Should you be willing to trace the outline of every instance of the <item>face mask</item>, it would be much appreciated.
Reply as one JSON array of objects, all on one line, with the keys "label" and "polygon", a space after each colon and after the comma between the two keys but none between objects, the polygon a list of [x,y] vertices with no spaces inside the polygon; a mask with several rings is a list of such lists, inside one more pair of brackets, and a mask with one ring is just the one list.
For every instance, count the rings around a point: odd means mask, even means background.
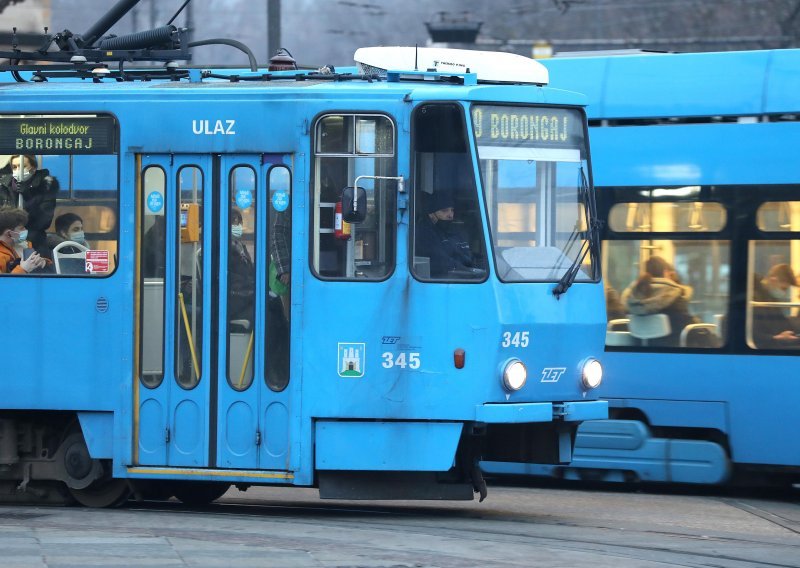
[{"label": "face mask", "polygon": [[74,231],[76,232],[69,233],[69,239],[75,242],[81,243],[84,241],[85,235],[84,231]]},{"label": "face mask", "polygon": [[27,240],[28,234],[28,230],[26,229],[21,231],[20,231],[17,238],[17,243],[22,244],[24,244]]},{"label": "face mask", "polygon": [[232,225],[231,228],[231,235],[235,238],[237,239],[241,237],[243,233],[243,227],[240,223],[236,225]]},{"label": "face mask", "polygon": [[29,179],[32,174],[30,170],[23,169],[15,172],[12,175],[15,180],[19,182],[23,182]]}]

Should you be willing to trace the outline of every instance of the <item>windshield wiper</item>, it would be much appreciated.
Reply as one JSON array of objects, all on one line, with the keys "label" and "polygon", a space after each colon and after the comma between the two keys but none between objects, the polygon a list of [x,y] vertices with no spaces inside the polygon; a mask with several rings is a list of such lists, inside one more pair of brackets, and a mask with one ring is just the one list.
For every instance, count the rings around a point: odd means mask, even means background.
[{"label": "windshield wiper", "polygon": [[[599,223],[597,216],[594,194],[590,193],[588,182],[582,167],[580,171],[581,182],[579,191],[584,204],[584,210],[588,225],[585,239],[575,259],[554,288],[552,293],[558,299],[569,289],[574,282],[586,256],[591,250],[594,263],[599,257],[598,253],[599,235]],[[569,244],[571,249],[572,240],[577,237],[577,226],[569,240]]]}]

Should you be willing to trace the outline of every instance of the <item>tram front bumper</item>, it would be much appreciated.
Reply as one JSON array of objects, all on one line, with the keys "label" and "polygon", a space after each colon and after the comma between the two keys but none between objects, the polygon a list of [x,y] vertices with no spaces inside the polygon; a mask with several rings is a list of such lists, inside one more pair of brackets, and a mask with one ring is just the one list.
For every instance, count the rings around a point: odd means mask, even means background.
[{"label": "tram front bumper", "polygon": [[608,401],[581,401],[556,403],[545,402],[533,403],[487,403],[476,407],[476,421],[488,424],[546,422],[558,421],[571,422],[578,422],[608,418]]}]

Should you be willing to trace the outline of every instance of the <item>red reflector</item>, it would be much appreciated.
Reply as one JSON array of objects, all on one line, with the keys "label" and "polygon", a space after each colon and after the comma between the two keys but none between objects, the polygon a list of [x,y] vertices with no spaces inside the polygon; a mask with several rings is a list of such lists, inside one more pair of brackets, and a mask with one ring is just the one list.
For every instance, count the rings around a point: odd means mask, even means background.
[{"label": "red reflector", "polygon": [[462,348],[457,348],[454,352],[454,364],[457,369],[462,369],[465,364],[465,352]]}]

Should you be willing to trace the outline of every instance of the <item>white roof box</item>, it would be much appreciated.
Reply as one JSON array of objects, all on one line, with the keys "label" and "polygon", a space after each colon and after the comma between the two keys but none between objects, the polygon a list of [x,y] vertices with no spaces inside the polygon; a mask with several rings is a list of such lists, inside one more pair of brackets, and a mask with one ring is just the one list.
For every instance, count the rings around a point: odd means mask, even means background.
[{"label": "white roof box", "polygon": [[383,74],[387,71],[430,71],[459,74],[475,73],[479,82],[521,83],[545,85],[549,82],[549,74],[547,68],[537,61],[520,55],[502,52],[494,52],[439,48],[397,47],[368,47],[358,49],[354,55],[354,59],[363,73],[379,73]]}]

